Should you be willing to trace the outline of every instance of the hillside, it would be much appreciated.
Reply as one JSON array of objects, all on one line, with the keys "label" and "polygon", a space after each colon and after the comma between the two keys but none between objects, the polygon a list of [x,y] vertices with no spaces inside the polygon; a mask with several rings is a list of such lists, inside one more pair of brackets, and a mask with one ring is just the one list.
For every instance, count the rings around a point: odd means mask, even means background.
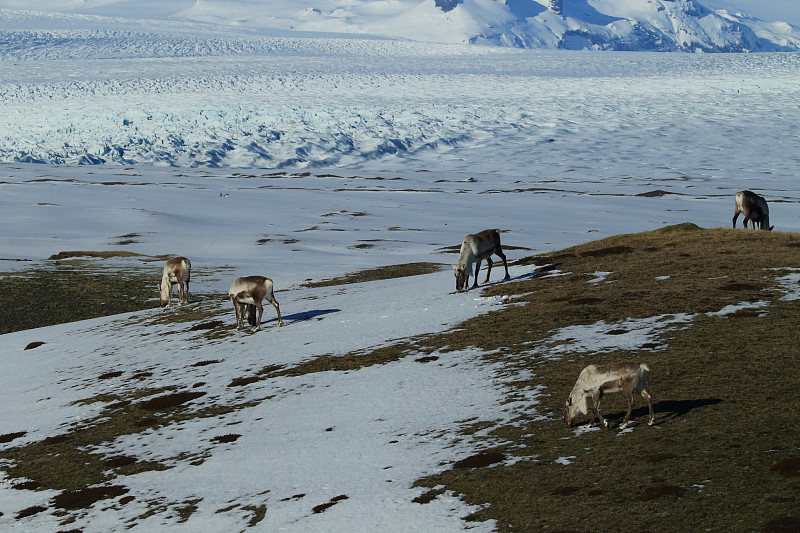
[{"label": "hillside", "polygon": [[[786,377],[798,364],[796,327],[799,272],[795,267],[800,234],[699,228],[686,223],[644,233],[617,236],[514,262],[512,282],[494,284],[480,291],[480,300],[495,302],[478,314],[440,331],[409,335],[381,346],[269,363],[285,345],[280,336],[316,322],[321,329],[339,310],[323,311],[335,295],[362,295],[376,304],[391,284],[407,280],[425,288],[439,284],[440,275],[414,265],[326,281],[328,293],[309,316],[284,317],[288,327],[237,338],[230,329],[230,311],[223,302],[209,298],[171,315],[138,313],[110,321],[122,344],[138,336],[149,351],[190,337],[192,346],[170,348],[169,358],[156,365],[128,347],[129,360],[107,359],[115,345],[101,321],[73,332],[97,337],[97,348],[83,352],[61,334],[25,353],[44,361],[66,348],[82,372],[60,372],[63,391],[68,391],[83,419],[54,426],[46,438],[33,438],[24,431],[2,435],[1,468],[18,493],[32,497],[4,499],[2,524],[43,524],[88,531],[123,523],[134,530],[160,524],[206,524],[272,527],[303,507],[302,529],[335,530],[347,520],[361,520],[349,500],[364,505],[365,495],[340,478],[326,501],[300,470],[294,471],[296,492],[285,494],[278,470],[254,483],[244,476],[226,504],[201,486],[217,487],[219,468],[234,468],[228,456],[257,469],[274,454],[292,459],[290,451],[251,441],[249,431],[269,440],[270,431],[256,426],[277,424],[283,403],[309,409],[320,390],[359,384],[339,397],[345,404],[356,389],[377,403],[367,416],[396,428],[387,434],[347,420],[329,405],[315,427],[293,427],[307,440],[298,458],[315,463],[314,454],[339,433],[358,440],[339,451],[362,458],[355,478],[372,489],[400,481],[404,504],[417,518],[408,527],[432,526],[421,518],[460,497],[470,506],[437,527],[457,531],[460,516],[482,531],[617,531],[621,515],[640,530],[678,530],[690,518],[698,529],[783,531],[799,526],[797,482],[800,463],[795,442],[796,402],[780,403],[793,396],[795,383]],[[641,402],[634,412],[634,427],[625,431],[562,427],[561,406],[580,369],[586,364],[629,359],[647,362],[651,368],[648,387],[654,398],[656,426],[646,427]],[[482,387],[468,368],[488,370],[497,389],[501,410],[467,414]],[[401,447],[412,461],[424,460],[434,470],[403,491],[399,477],[420,469],[393,463],[380,449]],[[375,387],[397,401],[395,385],[413,377],[427,399],[423,408],[408,395],[395,412],[370,392]],[[612,424],[622,417],[621,397],[609,396],[603,408]],[[445,313],[462,295],[444,294],[427,302]],[[433,422],[421,442],[411,419],[416,415]],[[43,424],[44,412],[30,404],[28,430]],[[202,476],[213,476],[188,492],[177,487]],[[248,358],[265,341],[273,348],[262,358]],[[455,424],[439,419],[440,407],[453,411]],[[26,337],[5,337],[14,343],[46,334],[33,329]],[[393,386],[372,381],[388,371]],[[156,488],[173,486],[171,498]]]},{"label": "hillside", "polygon": [[[638,531],[681,531],[690,521],[696,531],[791,531],[800,527],[797,510],[800,469],[795,429],[798,412],[793,374],[798,364],[797,301],[800,295],[796,265],[800,235],[700,228],[687,223],[647,233],[613,237],[529,260],[552,265],[531,280],[488,288],[486,295],[509,295],[513,304],[501,311],[479,317],[426,344],[432,349],[478,346],[492,363],[500,361],[512,376],[526,375],[509,387],[508,400],[530,387],[545,384],[542,405],[510,424],[480,428],[490,437],[481,455],[490,466],[454,468],[419,482],[435,495],[446,489],[465,494],[466,501],[485,507],[469,518],[476,520],[497,519],[500,531],[618,531],[622,520]],[[651,369],[648,389],[655,399],[656,427],[645,426],[646,408],[638,397],[633,431],[566,429],[560,424],[563,404],[580,370],[586,365],[620,360],[646,361]],[[604,412],[618,424],[624,414],[624,399],[610,395],[604,402]]]}]

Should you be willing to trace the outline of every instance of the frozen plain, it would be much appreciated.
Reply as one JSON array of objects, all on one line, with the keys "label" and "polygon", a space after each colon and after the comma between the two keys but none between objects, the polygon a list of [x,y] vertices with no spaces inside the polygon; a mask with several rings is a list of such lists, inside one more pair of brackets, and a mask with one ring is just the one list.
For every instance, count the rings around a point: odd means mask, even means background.
[{"label": "frozen plain", "polygon": [[[142,387],[174,386],[206,392],[192,406],[243,406],[224,416],[197,419],[120,438],[97,452],[161,461],[173,469],[113,479],[136,498],[124,505],[110,499],[73,515],[83,531],[245,530],[259,506],[267,512],[254,527],[264,531],[486,531],[494,526],[460,521],[473,510],[449,493],[424,506],[410,501],[421,492],[411,483],[477,451],[457,429],[475,421],[501,422],[531,412],[540,394],[562,394],[543,387],[527,390],[525,401],[503,404],[509,374],[486,364],[473,352],[441,353],[438,362],[421,364],[413,358],[355,371],[269,379],[244,388],[228,387],[232,380],[269,365],[294,365],[322,355],[366,350],[426,332],[440,331],[504,304],[472,292],[454,295],[451,272],[323,289],[304,289],[300,283],[376,266],[415,261],[456,261],[438,251],[485,227],[500,227],[506,245],[529,248],[507,253],[511,259],[609,236],[689,221],[705,227],[730,225],[735,191],[750,187],[768,197],[776,230],[799,231],[797,180],[800,154],[800,54],[723,56],[538,52],[362,39],[275,35],[209,38],[209,27],[182,23],[155,38],[148,22],[141,32],[85,37],[42,43],[41,47],[7,45],[0,63],[0,190],[0,254],[3,270],[23,269],[60,251],[120,249],[114,243],[129,233],[139,234],[125,249],[149,255],[179,253],[192,257],[196,271],[193,293],[223,296],[233,276],[261,272],[274,278],[287,325],[278,331],[267,308],[264,332],[209,341],[157,310],[3,335],[0,389],[7,412],[0,422],[0,433],[28,432],[6,446],[41,440],[100,414],[104,404],[74,402],[110,392],[124,396]],[[19,510],[47,503],[56,491],[16,491],[7,478],[0,481],[0,527],[40,532],[64,527],[50,510],[16,521]],[[230,305],[221,298],[200,303],[231,325]],[[586,356],[609,339],[592,328],[580,343]],[[188,501],[198,501],[196,511],[184,522],[176,511]],[[233,444],[213,444],[213,437],[234,432],[243,435]],[[531,275],[533,268],[512,267],[512,277]],[[123,371],[120,379],[96,380],[109,371]],[[47,342],[34,351],[22,351],[31,340]],[[346,494],[321,514],[311,510]],[[143,381],[130,378],[144,370],[153,373]],[[160,265],[152,263],[155,285]]]}]

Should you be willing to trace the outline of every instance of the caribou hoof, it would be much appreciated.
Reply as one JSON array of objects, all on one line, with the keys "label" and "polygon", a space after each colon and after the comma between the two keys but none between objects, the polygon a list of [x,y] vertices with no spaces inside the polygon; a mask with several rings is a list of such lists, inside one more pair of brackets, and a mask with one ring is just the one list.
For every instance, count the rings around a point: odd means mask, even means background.
[{"label": "caribou hoof", "polygon": [[260,327],[259,326],[255,326],[251,331],[255,333],[256,332],[260,330]]},{"label": "caribou hoof", "polygon": [[621,425],[619,429],[622,430],[626,429],[627,427],[627,423],[625,423]]},{"label": "caribou hoof", "polygon": [[608,428],[609,426],[608,421],[604,419],[602,420],[604,421],[602,421],[605,428]]},{"label": "caribou hoof", "polygon": [[654,424],[654,419],[650,419],[652,420],[648,421],[648,426],[653,426]]}]

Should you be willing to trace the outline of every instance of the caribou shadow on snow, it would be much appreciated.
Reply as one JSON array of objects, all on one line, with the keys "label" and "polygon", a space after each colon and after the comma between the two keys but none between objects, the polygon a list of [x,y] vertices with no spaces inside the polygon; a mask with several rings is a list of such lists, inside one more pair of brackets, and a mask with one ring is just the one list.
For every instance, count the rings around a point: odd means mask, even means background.
[{"label": "caribou shadow on snow", "polygon": [[[319,310],[316,310],[301,312],[289,315],[283,317],[287,323],[295,323],[322,317],[322,316],[329,314],[342,311],[339,309],[323,309]],[[269,321],[274,321],[278,319],[272,319]]]}]

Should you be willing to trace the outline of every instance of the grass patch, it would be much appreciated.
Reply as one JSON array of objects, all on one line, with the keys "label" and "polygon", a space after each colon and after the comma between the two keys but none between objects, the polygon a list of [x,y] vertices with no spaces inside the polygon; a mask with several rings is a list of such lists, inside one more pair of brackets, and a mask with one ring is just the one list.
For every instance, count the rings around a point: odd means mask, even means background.
[{"label": "grass patch", "polygon": [[442,270],[442,265],[438,263],[422,262],[412,263],[384,266],[360,271],[348,274],[344,276],[318,282],[310,282],[302,285],[303,287],[310,288],[326,287],[333,286],[366,282],[428,274]]},{"label": "grass patch", "polygon": [[[0,462],[6,476],[24,482],[35,482],[39,488],[63,491],[65,502],[74,497],[89,500],[102,492],[101,488],[119,475],[134,475],[141,472],[165,470],[171,467],[160,462],[139,459],[122,455],[107,456],[90,451],[119,437],[192,419],[217,417],[251,405],[247,404],[202,407],[196,410],[188,410],[188,403],[206,393],[198,391],[176,391],[145,389],[138,392],[141,397],[150,396],[149,400],[140,401],[136,398],[103,398],[109,403],[96,418],[86,421],[62,434],[0,451]],[[176,458],[180,460],[190,459],[202,462],[203,450],[199,449],[192,457]],[[25,433],[16,433],[5,436],[10,441]],[[55,507],[73,508],[56,502]],[[95,399],[86,399],[81,403],[93,403]]]},{"label": "grass patch", "polygon": [[38,506],[33,506],[22,510],[16,515],[16,519],[19,520],[23,518],[29,517],[39,513],[48,509],[46,507]]},{"label": "grass patch", "polygon": [[223,322],[220,320],[210,320],[210,321],[198,323],[190,327],[190,331],[195,331],[210,330],[224,326]]},{"label": "grass patch", "polygon": [[143,254],[122,250],[118,250],[114,251],[62,251],[49,257],[50,260],[59,260],[75,258],[98,258],[102,259],[115,258],[148,257],[150,257]]},{"label": "grass patch", "polygon": [[127,493],[130,490],[120,485],[109,485],[111,486],[88,487],[75,490],[71,490],[65,491],[53,498],[53,505],[58,508],[66,510],[84,509],[89,507],[98,501],[102,500],[115,498]]},{"label": "grass patch", "polygon": [[234,442],[242,436],[239,434],[227,434],[223,435],[212,437],[211,442],[216,443],[229,443]]},{"label": "grass patch", "polygon": [[0,275],[0,334],[140,310],[155,306],[150,300],[156,296],[156,281],[153,273],[132,269],[124,273],[77,268],[73,265],[56,265],[46,268],[36,268],[20,273],[5,273]]},{"label": "grass patch", "polygon": [[191,365],[193,367],[199,367],[222,363],[221,362],[220,360],[204,360],[198,362]]},{"label": "grass patch", "polygon": [[142,402],[140,406],[144,411],[161,411],[175,408],[180,406],[197,398],[204,396],[206,393],[197,391],[193,392],[189,391],[181,391],[164,395]]},{"label": "grass patch", "polygon": [[177,506],[176,509],[179,518],[177,523],[184,523],[188,521],[191,516],[199,509],[198,505],[203,499],[190,499]]},{"label": "grass patch", "polygon": [[324,512],[331,507],[337,504],[339,502],[350,498],[346,495],[340,495],[332,498],[330,501],[316,506],[312,508],[313,513],[318,514]]},{"label": "grass patch", "polygon": [[[157,308],[157,289],[163,267],[162,258],[133,254],[133,259],[105,264],[97,261],[97,257],[128,257],[114,252],[99,252],[78,256],[84,252],[64,252],[56,255],[67,258],[37,263],[25,271],[0,273],[0,334],[130,312]],[[189,306],[177,306],[173,296],[173,306],[149,318],[154,322],[196,322],[195,331],[204,331],[207,337],[218,337],[226,335],[216,329],[224,323],[208,319],[217,313],[219,302],[228,299],[221,296],[191,292]],[[25,348],[32,349],[45,343],[36,341]],[[227,267],[219,267],[213,274],[225,271]],[[203,271],[192,274],[203,276]]]},{"label": "grass patch", "polygon": [[498,452],[483,452],[458,461],[453,464],[454,468],[466,469],[479,468],[485,467],[505,460],[506,456],[502,453]]},{"label": "grass patch", "polygon": [[317,372],[338,371],[350,371],[380,364],[386,364],[416,353],[423,348],[410,342],[403,342],[376,349],[350,353],[345,355],[323,355],[288,368],[276,368],[264,373],[262,379],[283,376],[298,376]]},{"label": "grass patch", "polygon": [[254,527],[265,518],[267,510],[267,506],[262,504],[258,506],[243,506],[242,509],[251,513],[251,516],[247,524],[248,527]]}]

